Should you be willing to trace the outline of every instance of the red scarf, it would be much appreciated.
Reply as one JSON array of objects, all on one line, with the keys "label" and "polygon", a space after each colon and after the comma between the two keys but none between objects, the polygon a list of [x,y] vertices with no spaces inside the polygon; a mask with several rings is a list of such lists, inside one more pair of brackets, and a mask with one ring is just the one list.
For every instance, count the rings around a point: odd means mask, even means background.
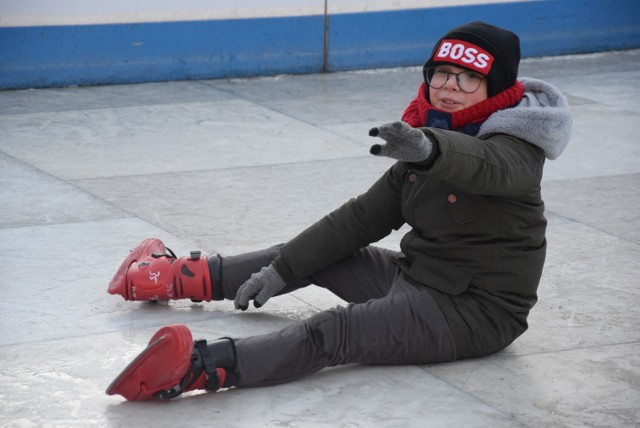
[{"label": "red scarf", "polygon": [[493,113],[499,110],[514,106],[523,98],[524,87],[518,80],[514,85],[490,98],[459,111],[448,113],[437,109],[430,104],[427,98],[428,87],[424,82],[420,85],[417,97],[408,105],[401,119],[413,127],[433,127],[458,131],[475,136],[483,122]]}]

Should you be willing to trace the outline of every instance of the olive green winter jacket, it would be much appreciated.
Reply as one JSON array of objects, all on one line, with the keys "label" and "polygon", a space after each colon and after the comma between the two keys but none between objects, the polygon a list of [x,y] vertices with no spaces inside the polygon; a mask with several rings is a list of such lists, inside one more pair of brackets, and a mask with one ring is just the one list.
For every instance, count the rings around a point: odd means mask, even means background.
[{"label": "olive green winter jacket", "polygon": [[[485,355],[504,348],[527,329],[527,315],[535,303],[546,252],[544,207],[540,185],[545,157],[553,157],[559,145],[566,145],[571,121],[566,102],[552,86],[533,81],[536,90],[540,86],[557,98],[550,104],[548,94],[537,104],[535,91],[525,107],[531,110],[523,125],[520,119],[489,121],[479,138],[451,131],[422,128],[436,148],[429,159],[421,163],[397,162],[365,193],[349,201],[284,245],[280,257],[273,263],[286,283],[307,276],[354,253],[361,248],[379,240],[406,223],[412,228],[401,240],[402,257],[396,263],[414,283],[428,288],[448,321],[456,344],[457,358],[465,358]],[[539,108],[562,109],[562,120],[557,120],[558,128],[547,137],[534,130],[530,134],[545,142],[526,141],[522,137]]]}]

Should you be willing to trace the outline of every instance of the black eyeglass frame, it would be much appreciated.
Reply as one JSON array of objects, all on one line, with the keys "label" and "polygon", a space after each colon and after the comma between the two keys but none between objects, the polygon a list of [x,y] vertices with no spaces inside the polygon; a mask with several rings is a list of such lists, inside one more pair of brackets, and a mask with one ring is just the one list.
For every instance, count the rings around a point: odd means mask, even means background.
[{"label": "black eyeglass frame", "polygon": [[[458,73],[443,69],[442,71],[447,73],[446,79],[442,85],[438,87],[432,85],[431,82],[433,76],[436,70],[442,66],[431,66],[423,69],[423,73],[424,79],[428,86],[434,89],[440,89],[444,87],[447,83],[453,74],[456,78],[456,83],[458,87],[462,92],[467,93],[473,93],[477,92],[486,76],[484,76],[478,73],[474,73],[470,71],[462,71]],[[478,80],[478,86],[472,91],[468,91],[462,88],[460,84],[460,79],[459,74],[470,73],[481,77]]]}]

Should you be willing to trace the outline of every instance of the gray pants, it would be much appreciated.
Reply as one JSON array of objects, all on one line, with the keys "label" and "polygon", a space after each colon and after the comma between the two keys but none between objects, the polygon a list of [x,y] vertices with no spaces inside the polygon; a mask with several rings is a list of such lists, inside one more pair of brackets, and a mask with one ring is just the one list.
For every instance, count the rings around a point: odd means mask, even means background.
[{"label": "gray pants", "polygon": [[[236,339],[238,387],[269,385],[287,382],[312,373],[326,367],[352,363],[378,365],[405,364],[423,364],[456,360],[455,348],[450,330],[442,313],[426,288],[415,285],[392,263],[392,257],[399,254],[392,251],[370,246],[298,283],[287,286],[284,293],[312,284],[325,288],[349,303],[346,307],[338,307],[320,312],[303,321],[297,322],[279,331],[263,335]],[[225,299],[234,299],[238,289],[251,275],[270,263],[279,253],[280,246],[269,249],[221,259],[221,284]]]}]

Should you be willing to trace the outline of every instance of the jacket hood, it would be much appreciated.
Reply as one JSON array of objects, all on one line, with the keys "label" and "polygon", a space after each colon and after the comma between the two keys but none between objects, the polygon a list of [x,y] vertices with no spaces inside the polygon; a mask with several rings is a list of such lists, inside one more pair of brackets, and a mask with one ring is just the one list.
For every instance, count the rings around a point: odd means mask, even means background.
[{"label": "jacket hood", "polygon": [[544,152],[546,157],[551,160],[558,158],[569,142],[573,120],[567,100],[555,86],[540,80],[529,78],[522,78],[518,80],[524,85],[524,95],[521,101],[514,107],[498,111],[493,114],[484,122],[479,131],[478,135],[490,133],[503,133],[515,136],[541,148]]}]

